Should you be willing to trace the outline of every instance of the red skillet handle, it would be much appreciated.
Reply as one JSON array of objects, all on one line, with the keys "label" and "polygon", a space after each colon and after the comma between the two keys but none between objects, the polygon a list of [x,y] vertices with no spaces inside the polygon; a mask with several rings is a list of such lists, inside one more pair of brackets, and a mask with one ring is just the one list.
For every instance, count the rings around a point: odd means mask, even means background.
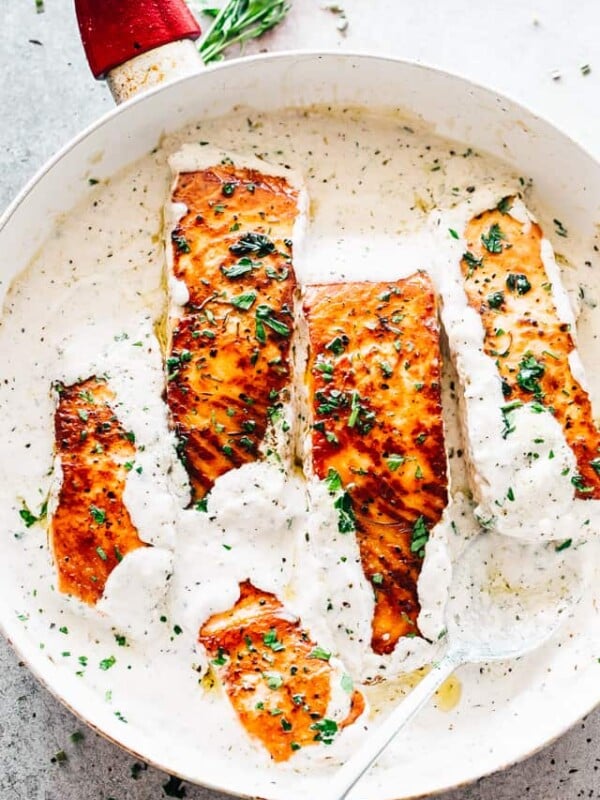
[{"label": "red skillet handle", "polygon": [[198,38],[201,32],[199,26],[183,0],[74,0],[81,36],[91,70],[96,78],[102,78],[112,69],[147,51],[175,41]]}]

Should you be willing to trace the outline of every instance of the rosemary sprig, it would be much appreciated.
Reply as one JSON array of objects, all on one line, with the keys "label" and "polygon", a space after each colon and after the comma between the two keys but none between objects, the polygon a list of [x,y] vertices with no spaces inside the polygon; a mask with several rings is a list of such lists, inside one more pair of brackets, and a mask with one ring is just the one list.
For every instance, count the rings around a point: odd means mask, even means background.
[{"label": "rosemary sprig", "polygon": [[[230,0],[214,17],[214,21],[200,45],[199,52],[205,64],[222,58],[224,51],[232,45],[245,42],[259,37],[280,23],[286,16],[291,6],[287,0]],[[214,15],[214,9],[210,9],[209,14]]]}]

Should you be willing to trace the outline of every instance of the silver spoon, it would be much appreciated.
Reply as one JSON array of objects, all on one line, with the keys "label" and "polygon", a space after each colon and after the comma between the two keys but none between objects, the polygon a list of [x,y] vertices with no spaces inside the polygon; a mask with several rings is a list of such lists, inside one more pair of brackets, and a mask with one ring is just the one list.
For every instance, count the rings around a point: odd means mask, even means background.
[{"label": "silver spoon", "polygon": [[343,800],[403,727],[411,720],[455,670],[461,665],[517,658],[539,647],[553,635],[581,596],[583,589],[583,560],[577,551],[557,551],[555,545],[527,544],[514,539],[487,533],[478,536],[465,550],[453,577],[446,613],[447,631],[445,653],[418,685],[367,738],[363,745],[338,771],[321,796],[322,800]]}]

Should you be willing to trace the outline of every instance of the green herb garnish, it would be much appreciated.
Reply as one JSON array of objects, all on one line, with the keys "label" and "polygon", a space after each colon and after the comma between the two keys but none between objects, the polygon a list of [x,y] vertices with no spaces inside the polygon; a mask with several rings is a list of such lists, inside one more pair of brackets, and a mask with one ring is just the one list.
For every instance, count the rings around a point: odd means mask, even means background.
[{"label": "green herb garnish", "polygon": [[281,22],[286,16],[291,6],[287,0],[230,0],[223,8],[217,11],[211,9],[214,19],[199,48],[200,54],[205,64],[221,59],[225,50],[235,44],[241,44],[252,39],[258,38]]},{"label": "green herb garnish", "polygon": [[421,558],[423,558],[425,553],[425,546],[429,538],[429,532],[423,515],[420,515],[417,519],[413,526],[411,540],[411,545],[410,549],[412,553],[416,553]]},{"label": "green herb garnish", "polygon": [[481,235],[481,242],[488,251],[493,254],[498,254],[502,252],[503,248],[502,241],[505,237],[497,223],[495,223],[490,226],[488,233]]},{"label": "green herb garnish", "polygon": [[525,274],[515,273],[510,273],[506,279],[506,286],[512,291],[516,291],[518,295],[523,295],[531,290],[531,285]]}]

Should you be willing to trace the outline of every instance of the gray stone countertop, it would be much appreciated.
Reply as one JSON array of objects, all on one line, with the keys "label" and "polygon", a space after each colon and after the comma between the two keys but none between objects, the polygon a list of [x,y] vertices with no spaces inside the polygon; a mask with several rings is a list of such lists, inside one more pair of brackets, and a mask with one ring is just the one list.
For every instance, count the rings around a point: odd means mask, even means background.
[{"label": "gray stone countertop", "polygon": [[[469,0],[343,0],[348,26],[345,32],[338,31],[338,16],[324,9],[325,0],[295,0],[287,22],[247,51],[311,48],[372,51],[405,57],[457,72],[512,96],[556,123],[600,157],[600,115],[597,110],[600,96],[600,4],[595,0],[506,0],[501,4],[482,4]],[[71,2],[67,0],[46,0],[44,13],[36,13],[36,0],[0,0],[0,109],[0,209],[6,205],[24,183],[51,154],[84,127],[113,106],[105,85],[93,81],[82,53]],[[0,800],[157,800],[168,795],[193,800],[220,800],[224,795],[183,783],[137,761],[87,728],[35,681],[7,643],[0,639]],[[600,711],[596,711],[547,749],[508,770],[483,779],[469,787],[440,795],[440,800],[566,800],[600,797]]]}]

